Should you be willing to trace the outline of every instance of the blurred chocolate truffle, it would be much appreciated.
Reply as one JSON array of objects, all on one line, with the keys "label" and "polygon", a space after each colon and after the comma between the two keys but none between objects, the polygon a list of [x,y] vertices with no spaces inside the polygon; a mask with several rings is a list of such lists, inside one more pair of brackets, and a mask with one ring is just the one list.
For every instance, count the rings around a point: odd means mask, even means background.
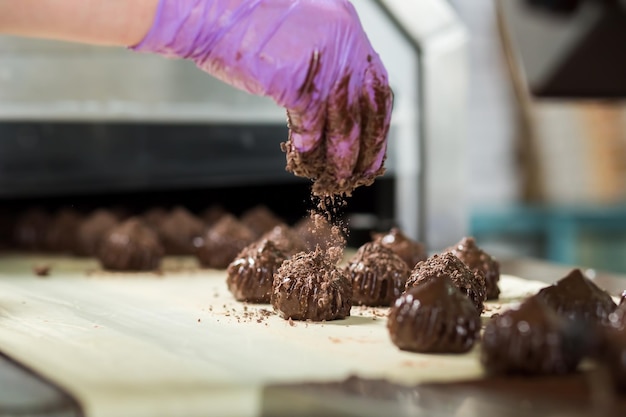
[{"label": "blurred chocolate truffle", "polygon": [[157,232],[162,222],[167,218],[168,214],[164,208],[160,207],[155,207],[148,210],[142,214],[141,218],[144,223],[149,227]]},{"label": "blurred chocolate truffle", "polygon": [[470,350],[478,338],[481,327],[480,314],[469,299],[461,293],[448,276],[441,274],[438,278],[429,280],[423,284],[410,288],[396,300],[390,311],[387,326],[393,343],[403,350],[425,353],[462,353]]},{"label": "blurred chocolate truffle", "polygon": [[597,359],[601,366],[605,368],[610,376],[616,390],[626,395],[626,329],[622,328],[618,329],[613,328],[605,330],[604,334],[603,347],[601,353]]},{"label": "blurred chocolate truffle", "polygon": [[448,249],[448,250],[466,264],[471,269],[481,271],[485,277],[486,289],[486,300],[498,299],[500,292],[498,285],[500,277],[500,270],[499,263],[494,258],[478,247],[474,239],[470,237],[465,237],[454,246]]},{"label": "blurred chocolate truffle", "polygon": [[205,227],[211,227],[219,221],[227,212],[224,208],[218,205],[212,205],[203,211],[200,216],[205,223]]},{"label": "blurred chocolate truffle", "polygon": [[139,218],[131,217],[106,233],[98,249],[98,257],[104,269],[115,271],[149,271],[158,269],[164,252],[157,235],[154,231],[143,223]]},{"label": "blurred chocolate truffle", "polygon": [[30,251],[39,251],[45,249],[45,240],[51,221],[50,215],[44,210],[40,208],[31,208],[18,215],[14,228],[14,241],[18,248]]},{"label": "blurred chocolate truffle", "polygon": [[307,250],[305,242],[297,232],[286,224],[281,224],[276,226],[261,237],[261,240],[265,239],[270,240],[274,243],[279,250],[289,257],[299,252]]},{"label": "blurred chocolate truffle", "polygon": [[261,236],[265,233],[273,229],[274,227],[283,223],[284,222],[265,206],[260,205],[248,210],[242,214],[240,221],[251,230],[252,230],[257,238]]},{"label": "blurred chocolate truffle", "polygon": [[522,303],[499,315],[493,317],[487,324],[483,334],[481,358],[482,364],[489,373],[496,374],[525,374],[529,375],[552,374],[562,374],[574,371],[583,356],[584,350],[580,340],[576,340],[568,321],[558,315],[538,298],[534,296],[527,299]]},{"label": "blurred chocolate truffle", "polygon": [[69,208],[65,208],[58,211],[53,217],[45,238],[45,243],[46,249],[52,252],[56,252],[65,253],[74,252],[76,245],[77,230],[81,223],[82,219],[81,215],[75,210]]},{"label": "blurred chocolate truffle", "polygon": [[374,234],[373,239],[376,242],[390,249],[403,259],[411,270],[418,262],[428,259],[428,258],[424,245],[409,238],[398,228],[394,227],[387,233]]},{"label": "blurred chocolate truffle", "polygon": [[338,268],[323,251],[318,250],[311,252],[300,252],[290,259],[284,262],[275,274],[271,302],[275,310],[285,319],[321,321],[326,321],[345,318],[350,315],[352,295],[352,287],[350,281],[343,271]]},{"label": "blurred chocolate truffle", "polygon": [[345,273],[352,282],[353,292],[352,303],[370,306],[390,306],[403,292],[410,272],[409,268],[403,260],[391,250],[377,242],[369,242],[360,247],[345,268]]},{"label": "blurred chocolate truffle", "polygon": [[620,298],[620,302],[619,305],[626,305],[626,291],[623,291]]},{"label": "blurred chocolate truffle", "polygon": [[295,231],[301,236],[306,245],[308,250],[313,251],[319,246],[321,249],[325,249],[329,246],[332,246],[333,234],[333,226],[321,214],[314,213],[309,216],[302,219],[294,226]]},{"label": "blurred chocolate truffle", "polygon": [[274,275],[283,262],[288,258],[271,240],[262,240],[246,247],[238,254],[236,259],[227,267],[227,284],[230,291],[238,301],[245,301],[255,303],[269,303],[271,298]]},{"label": "blurred chocolate truffle", "polygon": [[419,263],[415,266],[407,281],[406,289],[443,275],[449,276],[458,289],[470,299],[479,313],[482,313],[486,296],[486,286],[484,277],[480,271],[472,271],[458,258],[449,252],[432,256],[426,260]]},{"label": "blurred chocolate truffle", "polygon": [[75,254],[82,256],[96,256],[98,252],[98,248],[105,234],[118,224],[118,220],[110,211],[103,209],[98,209],[86,217],[79,226],[76,233],[76,239]]},{"label": "blurred chocolate truffle", "polygon": [[183,207],[176,207],[162,220],[158,229],[158,234],[165,251],[166,255],[191,255],[195,253],[194,241],[198,238],[202,236],[205,229],[205,226],[203,222]]},{"label": "blurred chocolate truffle", "polygon": [[247,246],[255,241],[255,234],[246,226],[230,214],[226,214],[211,228],[204,233],[203,237],[196,240],[196,254],[202,266],[211,268],[224,269],[235,259],[239,252]]},{"label": "blurred chocolate truffle", "polygon": [[561,279],[554,284],[539,291],[536,296],[553,309],[561,316],[574,321],[583,321],[590,324],[596,324],[606,320],[608,315],[614,311],[617,307],[609,294],[598,287],[589,279],[584,275],[580,269],[574,269],[565,277]]}]

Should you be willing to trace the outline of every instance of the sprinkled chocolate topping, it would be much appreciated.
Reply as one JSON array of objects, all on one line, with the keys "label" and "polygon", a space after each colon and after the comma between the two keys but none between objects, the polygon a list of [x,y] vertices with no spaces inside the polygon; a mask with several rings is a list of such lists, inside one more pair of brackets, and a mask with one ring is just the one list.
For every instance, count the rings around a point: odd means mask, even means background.
[{"label": "sprinkled chocolate topping", "polygon": [[397,255],[389,249],[379,243],[369,242],[360,247],[357,252],[349,261],[345,269],[346,274],[352,283],[353,293],[353,304],[373,306],[389,306],[400,296],[405,287],[410,271],[405,262]]},{"label": "sprinkled chocolate topping", "polygon": [[397,228],[392,228],[390,231],[384,234],[374,234],[374,241],[390,249],[403,259],[411,270],[418,262],[428,259],[424,245],[409,238]]},{"label": "sprinkled chocolate topping", "polygon": [[352,296],[352,287],[350,281],[340,269],[320,250],[308,253],[300,252],[291,259],[284,262],[275,275],[271,300],[275,310],[285,319],[321,321],[325,321],[345,318],[350,315]]},{"label": "sprinkled chocolate topping", "polygon": [[267,240],[262,240],[243,249],[232,263],[227,267],[227,284],[229,289],[237,300],[258,303],[269,303],[271,298],[274,275],[284,260],[287,259],[286,255],[278,249],[274,242]]},{"label": "sprinkled chocolate topping", "polygon": [[458,290],[449,277],[441,274],[438,278],[429,280],[418,286],[409,288],[401,297],[396,300],[390,311],[387,326],[393,343],[401,349],[410,351],[426,353],[463,353],[472,348],[479,335],[481,324],[480,315],[470,300]]},{"label": "sprinkled chocolate topping", "polygon": [[479,313],[482,313],[486,296],[486,286],[484,277],[481,272],[469,269],[462,261],[449,252],[444,254],[434,255],[416,265],[407,281],[406,288],[418,285],[424,282],[438,277],[441,275],[449,276],[452,281],[463,294],[467,295],[474,305]]},{"label": "sprinkled chocolate topping", "polygon": [[143,224],[141,220],[135,217],[127,220],[115,227],[107,233],[98,250],[98,257],[104,269],[118,271],[149,271],[157,269],[159,266],[164,252],[157,235],[152,229]]},{"label": "sprinkled chocolate topping", "polygon": [[490,300],[499,298],[500,291],[498,284],[500,277],[500,270],[499,263],[491,256],[478,247],[474,239],[470,237],[465,237],[454,246],[447,250],[451,252],[467,265],[470,269],[482,272],[485,278],[487,299]]}]

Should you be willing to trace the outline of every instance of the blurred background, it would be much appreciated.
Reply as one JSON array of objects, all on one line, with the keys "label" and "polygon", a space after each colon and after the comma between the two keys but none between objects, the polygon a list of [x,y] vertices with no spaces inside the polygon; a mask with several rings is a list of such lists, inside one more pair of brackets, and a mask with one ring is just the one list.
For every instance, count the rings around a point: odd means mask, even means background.
[{"label": "blurred background", "polygon": [[[471,233],[482,247],[499,257],[529,257],[626,273],[626,115],[624,104],[626,72],[626,25],[623,0],[419,0],[359,0],[354,2],[368,34],[388,67],[395,100],[386,174],[371,187],[358,190],[343,211],[351,227],[351,245],[360,245],[372,232],[398,225],[412,238],[426,242],[431,251],[439,251]],[[238,92],[199,72],[191,63],[138,54],[123,50],[5,37],[0,38],[0,213],[9,224],[27,208],[42,207],[51,214],[66,206],[85,212],[101,207],[122,207],[128,213],[140,213],[155,207],[171,208],[181,204],[196,214],[216,204],[237,215],[261,203],[290,223],[298,222],[313,205],[309,195],[310,183],[284,172],[285,160],[278,147],[287,137],[284,111],[270,101]]]}]

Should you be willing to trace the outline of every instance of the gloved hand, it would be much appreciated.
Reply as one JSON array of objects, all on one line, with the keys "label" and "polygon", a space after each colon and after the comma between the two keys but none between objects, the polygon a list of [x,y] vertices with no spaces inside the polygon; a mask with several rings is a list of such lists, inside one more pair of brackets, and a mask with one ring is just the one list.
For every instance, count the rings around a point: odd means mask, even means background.
[{"label": "gloved hand", "polygon": [[290,136],[283,148],[287,153],[287,169],[298,175],[314,179],[314,192],[319,195],[349,193],[359,185],[369,184],[382,173],[392,104],[392,96],[385,68],[364,33],[355,10],[348,0],[161,0],[152,28],[143,40],[132,49],[193,60],[198,67],[229,84],[253,94],[268,96],[287,109]]}]

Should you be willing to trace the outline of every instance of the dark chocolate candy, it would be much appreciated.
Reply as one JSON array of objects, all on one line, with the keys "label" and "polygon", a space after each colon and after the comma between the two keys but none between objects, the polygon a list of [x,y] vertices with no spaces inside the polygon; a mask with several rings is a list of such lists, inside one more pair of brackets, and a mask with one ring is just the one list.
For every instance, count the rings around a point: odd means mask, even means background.
[{"label": "dark chocolate candy", "polygon": [[205,227],[203,222],[183,207],[176,207],[171,213],[162,220],[158,229],[158,234],[165,250],[165,253],[169,255],[191,255],[195,253],[194,241],[198,238],[202,237]]},{"label": "dark chocolate candy", "polygon": [[424,245],[409,238],[397,228],[392,228],[390,231],[384,234],[374,234],[374,241],[390,249],[403,259],[411,270],[418,262],[428,259]]},{"label": "dark chocolate candy", "polygon": [[325,321],[345,318],[350,315],[352,296],[352,287],[350,281],[346,276],[327,256],[324,251],[318,250],[311,252],[300,252],[289,260],[285,261],[275,274],[271,302],[275,310],[285,319],[321,321]]},{"label": "dark chocolate candy", "polygon": [[307,246],[301,236],[292,228],[285,224],[281,224],[276,226],[261,237],[261,240],[267,239],[272,241],[281,252],[290,257],[299,252],[307,250]]},{"label": "dark chocolate candy", "polygon": [[105,236],[100,245],[98,251],[98,257],[104,269],[116,271],[150,271],[158,268],[164,253],[163,249],[156,233],[142,222],[139,218],[129,218],[129,219],[111,229]]},{"label": "dark chocolate candy", "polygon": [[626,394],[626,328],[622,327],[621,329],[617,329],[613,328],[605,330],[602,354],[599,358],[599,362],[607,369],[616,390]]},{"label": "dark chocolate candy", "polygon": [[202,266],[212,268],[225,269],[235,259],[239,252],[247,246],[255,241],[255,234],[246,226],[230,214],[226,214],[211,228],[204,233],[203,237],[196,240],[196,255]]},{"label": "dark chocolate candy", "polygon": [[432,256],[426,260],[421,262],[416,265],[407,281],[406,288],[418,285],[428,280],[436,278],[441,275],[445,275],[450,277],[452,281],[463,294],[467,295],[474,305],[479,313],[482,313],[486,296],[486,286],[483,274],[479,271],[472,271],[458,258],[449,252]]},{"label": "dark chocolate candy", "polygon": [[161,224],[168,216],[168,212],[163,208],[159,207],[155,207],[146,211],[141,217],[143,222],[154,230],[158,232],[159,228]]},{"label": "dark chocolate candy", "polygon": [[82,221],[81,215],[73,209],[66,208],[58,211],[53,217],[45,238],[45,245],[47,250],[53,252],[58,252],[63,253],[74,252],[76,247],[77,231]]},{"label": "dark chocolate candy", "polygon": [[42,251],[45,247],[45,240],[51,221],[50,215],[41,208],[31,208],[18,215],[13,231],[15,244],[22,250],[35,251]]},{"label": "dark chocolate candy", "polygon": [[410,351],[426,353],[462,353],[470,350],[478,338],[481,326],[480,315],[472,303],[454,284],[448,275],[440,275],[436,278],[428,280],[420,285],[410,288],[396,300],[390,311],[387,326],[393,343],[401,349]]},{"label": "dark chocolate candy", "polygon": [[590,323],[599,323],[606,320],[609,314],[613,312],[617,306],[608,293],[599,288],[578,269],[574,269],[565,277],[554,284],[539,291],[537,297],[551,307],[560,315],[568,319],[575,321],[581,320]]},{"label": "dark chocolate candy", "polygon": [[227,211],[222,207],[218,205],[212,205],[203,211],[200,216],[205,223],[206,228],[211,227],[219,221],[223,215],[227,214]]},{"label": "dark chocolate candy", "polygon": [[77,255],[84,256],[96,256],[98,252],[98,248],[105,234],[118,224],[117,218],[108,210],[100,209],[93,212],[86,218],[82,222],[79,226],[76,233],[76,242],[75,251]]},{"label": "dark chocolate candy", "polygon": [[400,295],[404,290],[410,271],[407,265],[401,258],[388,248],[376,242],[369,242],[360,247],[357,252],[349,261],[345,269],[346,274],[352,283],[353,291],[352,304],[372,306],[390,306]]},{"label": "dark chocolate candy", "polygon": [[485,278],[486,288],[486,300],[498,299],[500,292],[498,285],[500,277],[500,269],[499,264],[494,257],[491,256],[478,247],[474,239],[470,237],[465,237],[454,246],[447,250],[451,252],[467,265],[470,269],[482,272]]},{"label": "dark chocolate candy", "polygon": [[255,303],[269,303],[271,298],[274,275],[283,262],[288,258],[271,240],[262,240],[245,248],[238,254],[236,259],[227,267],[227,284],[229,289],[237,300]]},{"label": "dark chocolate candy", "polygon": [[241,222],[254,232],[256,238],[257,238],[284,222],[274,214],[266,207],[259,205],[243,213],[240,219]]},{"label": "dark chocolate candy", "polygon": [[492,318],[486,326],[483,336],[481,358],[482,364],[489,373],[498,374],[526,374],[530,375],[549,374],[562,374],[574,371],[581,359],[585,350],[570,328],[571,324],[565,319],[557,315],[555,311],[535,296],[527,299],[522,303]]}]

